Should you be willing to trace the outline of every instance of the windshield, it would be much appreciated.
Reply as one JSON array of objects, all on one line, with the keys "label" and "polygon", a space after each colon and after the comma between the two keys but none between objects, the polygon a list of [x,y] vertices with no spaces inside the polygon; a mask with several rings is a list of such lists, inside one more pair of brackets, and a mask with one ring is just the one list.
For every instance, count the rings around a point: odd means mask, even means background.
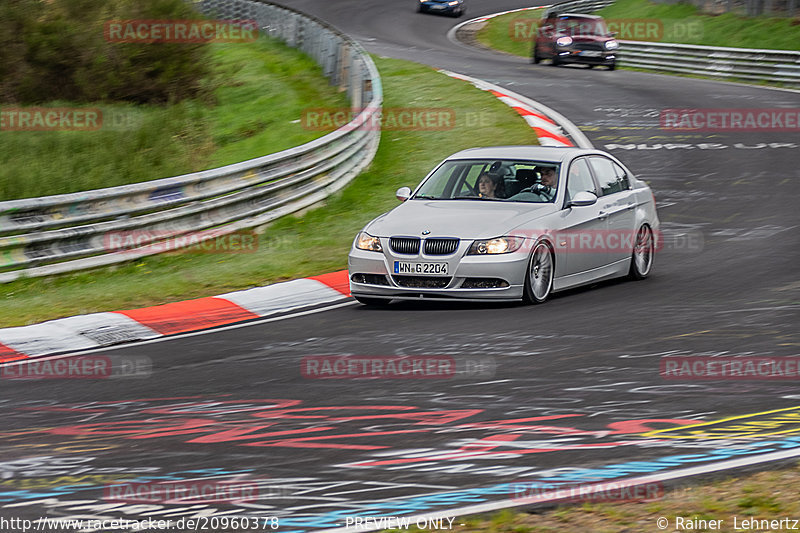
[{"label": "windshield", "polygon": [[412,198],[416,199],[500,201],[507,201],[537,203],[549,203],[555,200],[561,164],[555,162],[520,160],[451,160],[444,163],[425,181]]},{"label": "windshield", "polygon": [[558,20],[555,25],[556,29],[559,33],[574,37],[591,36],[599,36],[603,37],[611,35],[603,19],[593,19],[566,17]]}]

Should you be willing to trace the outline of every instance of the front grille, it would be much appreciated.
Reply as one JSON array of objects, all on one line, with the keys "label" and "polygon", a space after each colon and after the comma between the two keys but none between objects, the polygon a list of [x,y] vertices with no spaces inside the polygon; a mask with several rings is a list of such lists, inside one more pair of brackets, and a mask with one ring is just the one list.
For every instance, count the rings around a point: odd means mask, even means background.
[{"label": "front grille", "polygon": [[604,45],[602,44],[590,42],[584,43],[574,43],[574,49],[579,50],[591,50],[604,51]]},{"label": "front grille", "polygon": [[399,286],[407,288],[445,288],[450,283],[451,277],[437,277],[415,276],[402,276],[396,275],[392,277]]},{"label": "front grille", "polygon": [[420,249],[420,239],[411,237],[390,237],[390,248],[396,253],[414,255],[418,254]]},{"label": "front grille", "polygon": [[356,283],[388,286],[390,285],[385,275],[375,274],[371,274],[357,273],[352,275],[351,280]]},{"label": "front grille", "polygon": [[457,249],[460,241],[456,238],[427,238],[425,242],[424,250],[426,255],[448,255],[454,253]]},{"label": "front grille", "polygon": [[492,288],[504,288],[509,286],[508,282],[502,279],[496,278],[466,278],[460,288],[467,289]]}]

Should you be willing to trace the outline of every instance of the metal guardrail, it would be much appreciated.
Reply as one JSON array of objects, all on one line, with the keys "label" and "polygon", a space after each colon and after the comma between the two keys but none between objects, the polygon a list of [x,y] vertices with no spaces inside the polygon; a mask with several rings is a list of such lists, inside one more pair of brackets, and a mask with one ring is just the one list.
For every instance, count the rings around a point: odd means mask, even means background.
[{"label": "metal guardrail", "polygon": [[571,12],[579,13],[583,12],[588,13],[598,10],[613,4],[615,0],[572,0],[570,1],[562,2],[548,6],[543,16],[546,17],[554,16],[556,14]]},{"label": "metal guardrail", "polygon": [[[0,283],[19,278],[55,274],[117,263],[165,251],[159,242],[205,229],[204,235],[224,235],[244,228],[257,226],[317,203],[342,187],[372,161],[380,139],[379,119],[382,103],[381,79],[372,60],[358,43],[324,22],[286,7],[250,0],[204,0],[195,4],[203,12],[218,18],[256,20],[260,31],[303,51],[316,60],[332,83],[347,91],[352,107],[358,114],[350,123],[331,133],[301,146],[228,166],[175,177],[85,192],[0,202]],[[136,248],[119,251],[108,247],[108,235],[132,231],[156,235],[156,239]]]},{"label": "metal guardrail", "polygon": [[726,79],[773,83],[781,83],[788,86],[800,87],[800,52],[787,51],[713,47],[709,46],[627,41],[620,41],[620,62],[628,66],[660,71],[681,73]]},{"label": "metal guardrail", "polygon": [[[798,14],[798,0],[690,0],[688,1],[705,14],[717,15],[730,12],[755,17],[755,16],[764,15],[775,17],[792,17]],[[676,3],[680,0],[654,0],[660,3],[669,4]]]},{"label": "metal guardrail", "polygon": [[[656,71],[689,74],[722,79],[772,83],[778,83],[793,87],[800,87],[800,51],[791,51],[733,48],[667,43],[632,41],[620,41],[619,62],[624,65]],[[577,0],[555,4],[548,9],[548,13],[583,12],[592,12],[612,4],[614,0]]]}]

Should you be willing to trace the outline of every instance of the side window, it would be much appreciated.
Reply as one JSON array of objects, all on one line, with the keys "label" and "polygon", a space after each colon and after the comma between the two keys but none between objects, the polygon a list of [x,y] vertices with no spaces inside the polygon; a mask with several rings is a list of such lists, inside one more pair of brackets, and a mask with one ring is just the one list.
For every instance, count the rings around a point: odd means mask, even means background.
[{"label": "side window", "polygon": [[593,156],[589,158],[596,177],[600,186],[601,192],[603,196],[619,192],[628,188],[623,186],[621,177],[617,169],[619,167],[610,160],[604,157]]},{"label": "side window", "polygon": [[577,192],[586,191],[596,193],[596,189],[587,163],[585,158],[579,158],[571,164],[568,177],[567,190],[567,195],[566,200],[569,201]]},{"label": "side window", "polygon": [[617,164],[612,162],[617,176],[618,182],[619,180],[622,186],[622,190],[626,190],[630,189],[630,185],[628,176],[625,170],[621,166]]}]

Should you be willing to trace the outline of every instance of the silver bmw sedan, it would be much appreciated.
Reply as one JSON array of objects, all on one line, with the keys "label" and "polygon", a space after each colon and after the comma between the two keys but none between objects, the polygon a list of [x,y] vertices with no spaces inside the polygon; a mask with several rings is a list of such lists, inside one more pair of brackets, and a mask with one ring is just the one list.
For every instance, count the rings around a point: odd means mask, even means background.
[{"label": "silver bmw sedan", "polygon": [[413,190],[404,186],[395,193],[402,204],[368,223],[355,238],[348,260],[351,293],[361,304],[384,305],[393,300],[519,300],[542,304],[553,292],[616,277],[645,278],[650,273],[655,252],[661,242],[654,196],[648,186],[633,175],[617,158],[598,150],[525,146],[472,148],[454,154],[442,162]]}]

